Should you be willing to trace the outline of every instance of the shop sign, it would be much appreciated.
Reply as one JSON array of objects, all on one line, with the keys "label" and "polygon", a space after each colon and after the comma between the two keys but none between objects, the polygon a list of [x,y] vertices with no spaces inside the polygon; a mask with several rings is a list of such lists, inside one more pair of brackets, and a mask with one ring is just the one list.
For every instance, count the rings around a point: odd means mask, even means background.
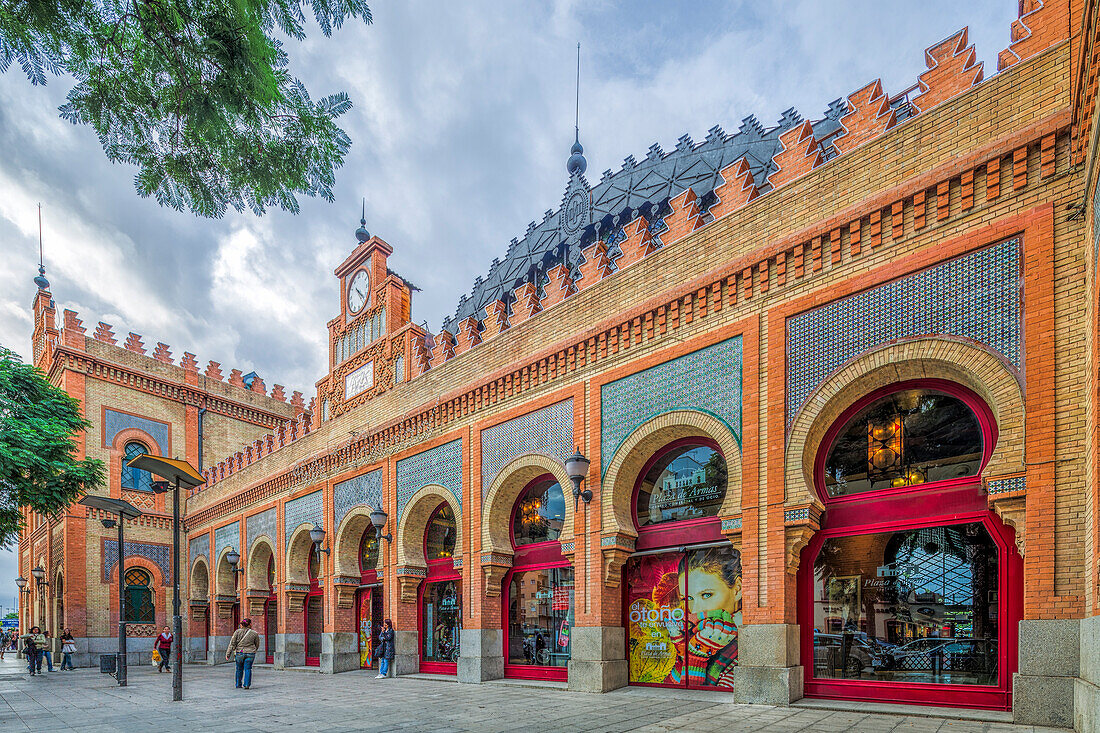
[{"label": "shop sign", "polygon": [[424,619],[425,657],[430,658],[434,656],[434,630],[435,626],[434,619],[434,604],[429,602],[425,604]]},{"label": "shop sign", "polygon": [[551,597],[551,590],[540,590],[535,593],[535,598],[541,600],[549,600]]},{"label": "shop sign", "polygon": [[568,646],[570,639],[570,627],[567,620],[563,620],[560,627],[557,639],[559,647],[564,648]]},{"label": "shop sign", "polygon": [[553,590],[552,607],[552,611],[567,611],[570,607],[570,589],[565,587],[558,587]]},{"label": "shop sign", "polygon": [[346,400],[371,388],[374,384],[374,373],[373,360],[349,373],[345,377],[345,382],[344,399]]}]

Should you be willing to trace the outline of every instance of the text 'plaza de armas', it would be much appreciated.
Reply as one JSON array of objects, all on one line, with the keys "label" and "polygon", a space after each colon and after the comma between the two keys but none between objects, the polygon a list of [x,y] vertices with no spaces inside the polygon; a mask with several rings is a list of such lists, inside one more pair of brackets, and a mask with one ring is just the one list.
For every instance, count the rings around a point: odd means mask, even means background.
[{"label": "text 'plaza de armas'", "polygon": [[[183,458],[202,470],[207,482],[187,495],[183,551],[185,655],[190,662],[220,664],[238,618],[250,616],[263,641],[258,661],[335,673],[372,666],[380,620],[392,617],[397,630],[396,674],[437,673],[471,684],[506,677],[557,681],[572,690],[602,692],[629,685],[730,689],[739,701],[784,705],[806,696],[1013,710],[1016,721],[1100,730],[1100,589],[1098,284],[1100,129],[1096,124],[1100,0],[1023,0],[995,74],[977,63],[965,29],[928,47],[925,71],[905,90],[887,90],[876,80],[839,98],[816,120],[789,109],[774,125],[747,116],[733,134],[715,126],[701,142],[686,136],[589,181],[580,143],[573,148],[562,202],[508,246],[435,334],[409,320],[414,286],[386,265],[393,248],[362,224],[335,274],[327,372],[309,396],[183,353],[57,311],[44,278],[34,298],[33,361],[80,403],[93,426],[79,438],[80,451],[109,465],[109,492],[146,512],[127,526],[123,563],[98,511],[76,504],[61,518],[30,517],[20,543],[20,575],[43,567],[48,581],[22,597],[21,624],[73,629],[81,665],[116,650],[118,573],[124,574],[129,637],[152,637],[171,615],[171,507],[125,459],[143,453]],[[129,644],[143,664],[152,638]]]}]

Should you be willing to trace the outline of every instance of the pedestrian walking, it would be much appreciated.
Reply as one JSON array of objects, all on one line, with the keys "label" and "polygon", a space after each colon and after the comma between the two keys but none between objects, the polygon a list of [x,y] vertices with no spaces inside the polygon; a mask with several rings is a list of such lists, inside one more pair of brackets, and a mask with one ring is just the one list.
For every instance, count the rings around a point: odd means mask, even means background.
[{"label": "pedestrian walking", "polygon": [[259,647],[260,639],[258,633],[251,628],[251,619],[245,618],[240,621],[240,627],[233,633],[226,654],[226,659],[228,662],[232,656],[235,662],[235,678],[236,688],[250,689],[253,663]]},{"label": "pedestrian walking", "polygon": [[382,679],[388,676],[391,663],[395,656],[395,632],[391,619],[388,618],[384,620],[382,628],[379,635],[379,639],[381,648],[379,654],[380,661],[378,679]]},{"label": "pedestrian walking", "polygon": [[[53,641],[47,628],[43,633],[46,639],[46,645],[43,653],[43,657],[46,662],[48,672],[54,672],[51,649]],[[41,659],[39,665],[39,672],[41,672]]]},{"label": "pedestrian walking", "polygon": [[76,650],[75,641],[70,629],[66,628],[61,637],[61,650],[63,655],[62,662],[60,669],[63,671],[67,670],[72,671],[75,669],[72,661],[72,656]]},{"label": "pedestrian walking", "polygon": [[170,663],[170,657],[171,649],[174,639],[169,627],[165,625],[155,641],[155,647],[160,657],[160,662],[158,666],[158,673],[164,671],[171,672]]},{"label": "pedestrian walking", "polygon": [[0,630],[0,661],[3,661],[9,645],[10,643],[8,632]]},{"label": "pedestrian walking", "polygon": [[43,652],[47,642],[46,637],[41,633],[41,629],[37,626],[32,626],[30,631],[20,636],[24,643],[23,651],[28,661],[28,671],[31,676],[37,675],[41,675],[41,665]]}]

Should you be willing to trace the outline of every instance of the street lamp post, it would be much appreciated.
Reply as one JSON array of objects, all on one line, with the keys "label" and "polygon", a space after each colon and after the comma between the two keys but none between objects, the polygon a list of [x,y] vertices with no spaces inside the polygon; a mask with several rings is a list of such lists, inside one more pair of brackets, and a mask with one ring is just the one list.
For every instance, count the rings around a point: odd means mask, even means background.
[{"label": "street lamp post", "polygon": [[[127,686],[126,612],[124,572],[124,520],[137,518],[142,515],[141,511],[126,501],[97,495],[88,495],[80,499],[79,503],[108,513],[118,515],[117,525],[118,529],[118,563],[117,567],[118,579],[119,612],[118,629],[118,654],[116,666],[116,680],[119,686]],[[114,520],[103,520],[104,527],[110,528]]]},{"label": "street lamp post", "polygon": [[173,636],[175,642],[172,653],[173,691],[173,701],[182,701],[182,646],[183,640],[180,589],[180,530],[181,520],[180,511],[181,489],[190,489],[198,486],[205,482],[200,473],[186,461],[142,454],[130,460],[127,465],[131,467],[149,472],[168,480],[153,483],[153,489],[156,494],[166,492],[171,481],[174,485],[173,506]]}]

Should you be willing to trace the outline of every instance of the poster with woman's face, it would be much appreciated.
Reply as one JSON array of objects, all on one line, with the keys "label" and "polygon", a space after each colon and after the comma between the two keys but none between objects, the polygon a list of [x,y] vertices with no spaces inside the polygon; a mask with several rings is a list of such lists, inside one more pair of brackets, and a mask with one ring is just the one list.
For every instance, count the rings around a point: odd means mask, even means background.
[{"label": "poster with woman's face", "polygon": [[688,684],[700,686],[732,686],[732,670],[737,661],[737,635],[741,622],[741,569],[739,552],[728,546],[639,558],[628,570],[628,621],[630,682],[657,684]]}]

